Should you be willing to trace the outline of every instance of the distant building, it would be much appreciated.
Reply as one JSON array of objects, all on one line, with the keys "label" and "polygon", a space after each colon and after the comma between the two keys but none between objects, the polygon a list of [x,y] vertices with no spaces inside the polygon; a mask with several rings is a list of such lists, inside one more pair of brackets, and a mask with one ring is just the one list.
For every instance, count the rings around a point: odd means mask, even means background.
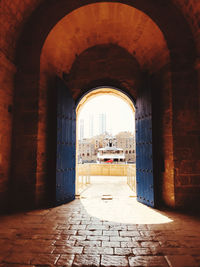
[{"label": "distant building", "polygon": [[111,138],[107,138],[106,145],[105,147],[101,148],[98,149],[97,158],[97,162],[100,163],[120,163],[124,163],[125,161],[125,156],[122,148],[115,147],[116,141],[115,137],[109,137]]},{"label": "distant building", "polygon": [[91,141],[91,139],[81,139],[83,140],[79,140],[78,149],[78,161],[79,163],[96,162],[96,153],[95,146]]},{"label": "distant building", "polygon": [[105,113],[101,113],[100,115],[99,113],[99,133],[100,135],[105,133],[106,131],[106,114]]},{"label": "distant building", "polygon": [[80,140],[83,140],[84,138],[84,119],[81,119],[80,122],[80,129],[79,127],[80,131]]},{"label": "distant building", "polygon": [[110,146],[110,140],[112,140],[112,146],[122,150],[121,151],[120,153],[124,154],[126,163],[127,162],[135,162],[136,157],[135,156],[135,141],[134,136],[132,133],[128,132],[121,132],[114,136],[110,135],[107,133],[102,134],[91,138],[79,140],[79,144],[78,153],[79,162],[96,162],[98,152],[100,152],[104,153],[104,151],[98,149],[104,148]]},{"label": "distant building", "polygon": [[133,134],[129,132],[123,131],[125,132],[121,132],[116,135],[116,145],[121,148],[123,149],[125,156],[127,162],[135,162],[136,158],[135,149],[135,139]]},{"label": "distant building", "polygon": [[89,115],[89,134],[90,138],[93,137],[94,133],[94,116],[93,115]]}]

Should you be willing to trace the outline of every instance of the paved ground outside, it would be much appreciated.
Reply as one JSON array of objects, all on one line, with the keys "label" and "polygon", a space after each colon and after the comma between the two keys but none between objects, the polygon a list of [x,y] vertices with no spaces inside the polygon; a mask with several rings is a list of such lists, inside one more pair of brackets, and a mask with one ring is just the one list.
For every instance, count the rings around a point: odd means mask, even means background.
[{"label": "paved ground outside", "polygon": [[91,176],[90,178],[91,182],[91,186],[88,186],[87,189],[82,192],[82,197],[87,197],[92,198],[90,197],[98,198],[102,196],[104,194],[110,194],[116,198],[127,197],[132,196],[136,196],[136,193],[131,190],[129,186],[127,186],[127,177],[123,176]]},{"label": "paved ground outside", "polygon": [[160,211],[149,208],[137,202],[133,193],[126,184],[124,178],[114,177],[102,177],[101,182],[99,177],[92,177],[92,184],[82,194],[80,198],[70,203],[55,208],[33,211],[0,217],[0,267],[32,266],[118,266],[157,266],[190,267],[200,266],[200,219],[194,217],[171,211]]}]

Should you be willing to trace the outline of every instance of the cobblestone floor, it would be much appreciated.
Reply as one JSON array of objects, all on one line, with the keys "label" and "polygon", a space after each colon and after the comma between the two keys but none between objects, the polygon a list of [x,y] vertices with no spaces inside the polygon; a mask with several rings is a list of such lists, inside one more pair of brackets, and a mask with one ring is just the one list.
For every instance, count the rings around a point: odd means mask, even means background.
[{"label": "cobblestone floor", "polygon": [[[174,212],[154,210],[138,203],[129,189],[122,183],[118,182],[114,187],[107,185],[104,191],[102,185],[95,184],[84,191],[81,198],[70,203],[55,208],[40,210],[0,217],[0,267],[33,266],[116,266],[153,266],[188,267],[200,266],[200,220],[194,217]],[[104,200],[101,198],[103,191],[107,194],[112,194],[113,198],[110,200]],[[119,191],[124,193],[117,194]],[[120,186],[123,190],[119,190]]]}]

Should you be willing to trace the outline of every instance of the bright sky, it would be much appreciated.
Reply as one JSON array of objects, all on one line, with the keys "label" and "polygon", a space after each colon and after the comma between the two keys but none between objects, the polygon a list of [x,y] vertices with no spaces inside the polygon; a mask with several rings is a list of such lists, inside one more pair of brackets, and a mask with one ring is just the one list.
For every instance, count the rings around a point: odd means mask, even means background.
[{"label": "bright sky", "polygon": [[[134,121],[135,121],[134,117],[135,117],[133,112],[131,108],[125,101],[118,97],[109,95],[100,95],[93,98],[87,102],[83,107],[80,113],[78,120],[78,127],[80,127],[80,120],[84,118],[84,138],[90,137],[89,134],[89,117],[93,116],[94,120],[93,121],[93,131],[94,135],[99,135],[99,114],[104,113],[106,114],[106,131],[112,134],[116,134],[122,131],[129,131],[134,133],[135,125]],[[80,135],[80,130],[78,130],[78,134]]]}]

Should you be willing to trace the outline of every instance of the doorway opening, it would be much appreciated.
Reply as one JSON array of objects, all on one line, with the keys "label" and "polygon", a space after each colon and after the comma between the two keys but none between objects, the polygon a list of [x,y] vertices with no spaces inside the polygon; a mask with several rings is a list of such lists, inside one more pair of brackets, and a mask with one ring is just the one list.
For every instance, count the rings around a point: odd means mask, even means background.
[{"label": "doorway opening", "polygon": [[126,95],[117,89],[108,87],[100,87],[92,90],[84,96],[77,105],[76,114],[77,121],[76,142],[76,193],[77,197],[84,198],[100,199],[103,201],[112,201],[113,198],[136,197],[136,161],[135,138],[135,108],[131,99]]},{"label": "doorway opening", "polygon": [[[78,138],[76,122],[81,110],[86,102],[98,95],[105,94],[120,98],[127,103],[135,114],[136,152],[136,177],[134,186],[137,194],[137,200],[142,203],[155,208],[154,183],[154,177],[155,161],[153,165],[153,153],[152,114],[151,91],[147,85],[138,91],[136,104],[136,108],[134,108],[133,100],[124,93],[122,93],[119,89],[107,87],[104,87],[93,89],[80,99],[77,106],[70,92],[63,81],[59,79],[57,86],[57,135],[56,166],[56,203],[59,204],[68,202],[74,199],[76,194],[79,195],[80,180],[74,178],[82,171],[76,166],[79,162],[82,164],[84,153],[88,158],[91,153],[87,150],[80,155],[76,154],[76,148],[78,144]],[[116,140],[108,137],[105,141],[104,147],[98,148],[97,158],[98,164],[98,168],[101,168],[103,162],[107,166],[102,168],[103,175],[105,176],[107,167],[112,166],[112,162],[117,164],[116,169],[109,169],[109,172],[115,172],[115,177],[119,172],[119,165],[125,163],[126,158],[122,148],[118,148],[113,144]],[[86,185],[90,184],[90,169],[87,168],[85,181],[80,181]],[[105,128],[102,122],[105,118],[101,117],[101,128]],[[104,198],[108,197],[113,198],[109,195],[105,195]],[[76,175],[74,170],[78,170]],[[133,173],[133,170],[131,170],[131,177]],[[132,119],[132,123],[134,124],[134,119]],[[117,123],[119,126],[119,122],[117,119]]]}]

